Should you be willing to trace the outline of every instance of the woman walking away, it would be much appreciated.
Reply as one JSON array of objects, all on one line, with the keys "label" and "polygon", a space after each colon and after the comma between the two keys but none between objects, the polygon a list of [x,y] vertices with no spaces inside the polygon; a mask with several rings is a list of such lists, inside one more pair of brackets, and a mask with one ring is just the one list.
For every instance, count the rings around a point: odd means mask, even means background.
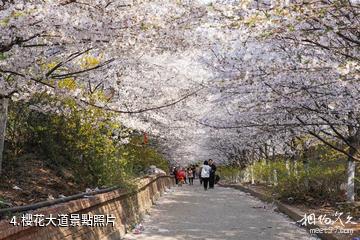
[{"label": "woman walking away", "polygon": [[189,184],[192,185],[193,185],[193,181],[194,177],[193,170],[190,168],[188,168],[187,171],[187,177],[189,181]]},{"label": "woman walking away", "polygon": [[211,168],[208,163],[208,161],[204,161],[204,165],[202,166],[201,177],[204,184],[204,190],[207,190],[208,186],[209,179],[211,170]]}]

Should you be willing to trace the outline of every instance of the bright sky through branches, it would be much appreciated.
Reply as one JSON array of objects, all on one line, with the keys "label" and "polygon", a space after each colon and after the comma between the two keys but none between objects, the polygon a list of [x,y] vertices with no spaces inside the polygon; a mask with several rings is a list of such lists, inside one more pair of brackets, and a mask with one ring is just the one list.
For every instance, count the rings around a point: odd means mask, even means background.
[{"label": "bright sky through branches", "polygon": [[[359,74],[358,3],[352,2],[339,6],[331,2],[305,4],[289,1],[166,1],[108,1],[89,0],[86,5],[76,1],[27,1],[15,0],[13,4],[5,0],[0,7],[0,95],[17,100],[26,100],[38,93],[45,92],[51,95],[67,96],[76,100],[80,107],[94,106],[119,113],[116,118],[125,126],[148,133],[151,139],[155,139],[171,161],[183,164],[214,157],[219,162],[232,162],[242,151],[247,157],[251,151],[260,152],[263,146],[275,145],[274,153],[292,153],[287,143],[295,137],[311,134],[318,141],[330,143],[335,139],[356,149],[347,139],[353,137],[359,127]],[[33,106],[42,111],[60,111],[49,106]]]}]

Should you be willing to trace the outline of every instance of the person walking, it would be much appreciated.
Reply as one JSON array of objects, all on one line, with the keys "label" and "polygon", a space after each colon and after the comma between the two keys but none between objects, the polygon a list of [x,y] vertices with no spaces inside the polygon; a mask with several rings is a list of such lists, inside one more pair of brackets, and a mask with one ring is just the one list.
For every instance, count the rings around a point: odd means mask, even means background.
[{"label": "person walking", "polygon": [[208,184],[211,170],[211,166],[210,168],[208,161],[204,161],[204,165],[202,166],[201,175],[202,182],[204,183],[204,190],[207,190],[208,188]]},{"label": "person walking", "polygon": [[214,163],[215,162],[211,159],[209,159],[209,165],[211,168],[211,170],[209,178],[209,189],[213,189],[215,184],[216,166]]},{"label": "person walking", "polygon": [[198,176],[200,184],[201,186],[202,184],[202,179],[201,175],[202,167],[198,167]]},{"label": "person walking", "polygon": [[189,181],[189,185],[193,185],[193,181],[194,177],[193,171],[191,167],[190,166],[187,170],[187,177]]},{"label": "person walking", "polygon": [[196,166],[194,165],[192,165],[191,169],[193,173],[193,179],[196,179]]},{"label": "person walking", "polygon": [[177,172],[177,176],[176,174],[178,181],[178,186],[183,186],[181,185],[185,183],[186,176],[186,173],[184,169],[182,168],[180,168]]},{"label": "person walking", "polygon": [[177,186],[178,184],[178,175],[177,177],[178,173],[177,175],[178,169],[179,168],[175,167],[173,169],[173,174],[175,178],[175,182]]}]

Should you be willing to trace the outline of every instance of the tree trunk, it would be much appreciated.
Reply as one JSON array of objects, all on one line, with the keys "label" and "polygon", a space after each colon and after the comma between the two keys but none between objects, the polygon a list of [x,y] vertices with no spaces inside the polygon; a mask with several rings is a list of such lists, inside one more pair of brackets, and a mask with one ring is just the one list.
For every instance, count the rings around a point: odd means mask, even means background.
[{"label": "tree trunk", "polygon": [[293,169],[294,175],[297,179],[298,177],[298,165],[297,161],[294,161],[293,164]]},{"label": "tree trunk", "polygon": [[291,171],[290,164],[288,159],[285,160],[285,165],[287,172],[287,173],[290,177],[291,174]]},{"label": "tree trunk", "polygon": [[303,164],[305,175],[304,181],[305,189],[308,190],[309,188],[309,160],[307,159],[306,158],[303,162]]},{"label": "tree trunk", "polygon": [[246,168],[244,171],[244,173],[241,179],[242,184],[243,183],[246,183],[250,181],[250,168]]},{"label": "tree trunk", "polygon": [[302,160],[304,172],[305,173],[304,178],[304,185],[306,190],[310,189],[309,188],[309,163],[311,155],[310,152],[309,148],[309,144],[305,141],[303,143],[302,149],[303,147],[303,153]]},{"label": "tree trunk", "polygon": [[252,164],[250,169],[251,173],[251,184],[254,185],[255,184],[254,171],[253,166]]},{"label": "tree trunk", "polygon": [[273,173],[274,181],[273,179],[274,186],[278,186],[278,179],[277,170],[275,169],[273,169]]},{"label": "tree trunk", "polygon": [[268,161],[267,165],[268,171],[268,183],[269,185],[273,185],[273,181],[272,170],[270,163]]},{"label": "tree trunk", "polygon": [[348,161],[347,178],[347,201],[352,202],[356,201],[355,200],[355,184],[354,179],[355,181],[355,176],[356,164],[354,160],[350,159]]},{"label": "tree trunk", "polygon": [[[353,157],[358,156],[359,156],[360,142],[360,130],[359,128],[355,128],[351,125],[349,125],[348,128],[349,139],[348,139],[350,144],[348,145],[350,146],[349,151],[348,165],[347,172],[347,185],[346,189],[347,201],[350,202],[354,202],[355,200],[355,178],[356,164],[353,158]],[[348,117],[350,118],[348,119],[355,119],[359,122],[359,118],[355,118],[353,112],[350,112]]]},{"label": "tree trunk", "polygon": [[0,98],[0,174],[2,170],[3,155],[5,138],[5,134],[7,119],[8,111],[9,99],[7,98]]}]

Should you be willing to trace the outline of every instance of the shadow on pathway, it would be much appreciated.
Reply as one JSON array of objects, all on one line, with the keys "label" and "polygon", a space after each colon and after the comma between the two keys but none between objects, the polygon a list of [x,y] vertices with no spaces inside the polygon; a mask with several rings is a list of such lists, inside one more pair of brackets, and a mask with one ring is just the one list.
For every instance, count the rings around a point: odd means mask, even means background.
[{"label": "shadow on pathway", "polygon": [[319,239],[309,235],[305,230],[296,226],[294,222],[285,216],[273,211],[272,205],[266,204],[243,192],[234,189],[217,187],[212,190],[204,191],[197,180],[193,186],[184,185],[183,187],[174,187],[175,190],[163,196],[150,213],[151,216],[145,219],[144,223],[145,231],[138,235],[132,234],[127,234],[124,239],[129,240],[137,239],[142,240],[193,240],[198,239],[221,240],[227,239],[260,240],[302,240]]}]

